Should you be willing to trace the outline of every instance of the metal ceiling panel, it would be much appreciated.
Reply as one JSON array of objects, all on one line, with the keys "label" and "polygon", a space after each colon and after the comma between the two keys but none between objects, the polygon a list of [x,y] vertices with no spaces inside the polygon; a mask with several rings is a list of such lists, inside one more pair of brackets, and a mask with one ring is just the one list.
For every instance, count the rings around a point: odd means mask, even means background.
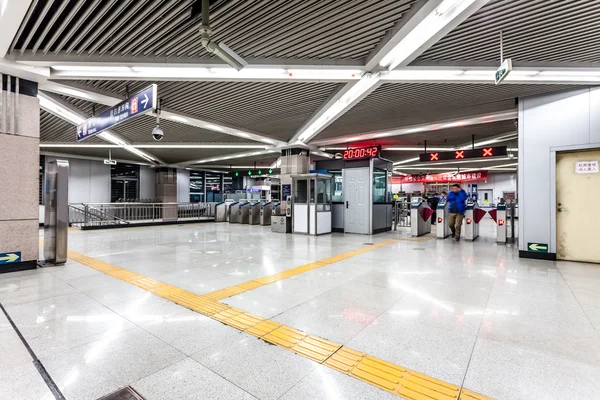
[{"label": "metal ceiling panel", "polygon": [[[313,114],[340,88],[342,84],[326,82],[319,83],[297,82],[209,82],[167,81],[154,82],[144,81],[79,81],[78,83],[125,97],[128,88],[131,94],[153,83],[158,83],[158,94],[164,108],[207,120],[265,134],[279,140],[288,141]],[[224,139],[217,133],[211,132],[220,141],[235,141]],[[181,141],[192,141],[188,138]]]},{"label": "metal ceiling panel", "polygon": [[[211,2],[211,24],[214,39],[226,42],[228,46],[244,57],[277,57],[295,59],[353,59],[365,57],[408,10],[416,0],[390,0],[368,1],[342,0],[220,0]],[[48,0],[33,2],[29,13],[12,45],[11,52],[39,51],[82,56],[103,55],[119,57],[125,55],[152,57],[175,57],[188,58],[208,55],[200,43],[200,15],[192,16],[191,9],[194,0]]]},{"label": "metal ceiling panel", "polygon": [[449,83],[385,83],[319,134],[315,139],[323,139],[353,134],[391,129],[404,126],[491,112],[516,108],[516,98],[574,88],[570,85],[544,85],[514,84],[508,85]]},{"label": "metal ceiling panel", "polygon": [[417,60],[464,61],[496,61],[500,64],[500,48],[499,33],[503,32],[504,58],[513,58],[513,62],[558,62],[581,63],[600,62],[600,42],[598,38],[600,31],[600,0],[492,0],[464,22],[420,56]]}]

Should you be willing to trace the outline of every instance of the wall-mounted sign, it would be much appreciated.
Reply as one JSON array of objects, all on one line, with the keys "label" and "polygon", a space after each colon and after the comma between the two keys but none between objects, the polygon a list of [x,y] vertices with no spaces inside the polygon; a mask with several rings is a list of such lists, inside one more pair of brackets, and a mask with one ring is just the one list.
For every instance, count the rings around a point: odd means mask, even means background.
[{"label": "wall-mounted sign", "polygon": [[600,161],[597,160],[593,161],[586,161],[576,162],[576,171],[574,171],[578,174],[582,174],[597,173],[599,172],[599,162]]},{"label": "wall-mounted sign", "polygon": [[104,131],[133,117],[149,112],[157,107],[157,84],[152,85],[136,94],[132,97],[112,107],[98,115],[88,119],[84,123],[77,126],[77,142],[79,142],[96,135]]},{"label": "wall-mounted sign", "polygon": [[116,160],[108,159],[104,159],[104,164],[109,165],[117,165],[117,161]]},{"label": "wall-mounted sign", "polygon": [[455,173],[433,174],[410,175],[402,176],[396,176],[392,177],[392,184],[418,183],[422,182],[431,183],[460,182],[483,180],[487,179],[488,175],[488,171],[473,171],[473,172],[453,174]]},{"label": "wall-mounted sign", "polygon": [[483,158],[506,157],[508,153],[507,146],[497,146],[495,147],[486,147],[478,149],[460,150],[441,152],[434,152],[419,154],[419,162],[431,162],[468,159]]},{"label": "wall-mounted sign", "polygon": [[14,252],[0,253],[0,264],[7,264],[19,262],[21,261],[21,253],[20,251],[16,251]]},{"label": "wall-mounted sign", "polygon": [[374,158],[378,157],[379,153],[379,146],[372,146],[371,147],[351,149],[348,149],[343,152],[343,160],[352,160],[365,159]]}]

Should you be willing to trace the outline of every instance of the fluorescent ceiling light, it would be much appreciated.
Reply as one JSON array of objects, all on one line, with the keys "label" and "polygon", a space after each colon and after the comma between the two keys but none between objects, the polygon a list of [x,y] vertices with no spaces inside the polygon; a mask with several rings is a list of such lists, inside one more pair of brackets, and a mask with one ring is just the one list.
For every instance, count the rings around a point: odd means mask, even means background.
[{"label": "fluorescent ceiling light", "polygon": [[[455,161],[454,160],[450,161],[440,161],[433,163],[418,163],[407,166],[409,167],[426,168],[430,165],[443,165],[466,164],[471,163],[490,162],[494,162],[506,160],[512,160],[516,159],[516,157],[512,159],[508,157],[504,157],[500,158],[488,158],[467,160]],[[407,159],[401,163],[407,163],[408,161]],[[394,165],[398,165],[398,163],[394,163]],[[420,160],[417,157],[416,160]]]},{"label": "fluorescent ceiling light", "polygon": [[326,110],[312,123],[302,131],[298,137],[299,141],[306,143],[307,141],[332,122],[347,109],[353,106],[355,101],[359,99],[363,95],[370,89],[379,82],[379,73],[374,74],[366,74],[345,93]]},{"label": "fluorescent ceiling light", "polygon": [[380,66],[385,67],[389,70],[393,70],[397,66],[416,52],[421,47],[437,34],[448,24],[461,13],[475,2],[475,0],[443,0],[437,8],[429,14],[400,41],[380,62]]},{"label": "fluorescent ceiling light", "polygon": [[399,165],[408,163],[416,161],[420,160],[419,159],[419,157],[414,157],[416,158],[412,158],[396,162],[393,163],[393,165]]},{"label": "fluorescent ceiling light", "polygon": [[63,143],[40,143],[39,146],[41,148],[118,148],[121,147],[117,145],[103,144],[83,144]]},{"label": "fluorescent ceiling light", "polygon": [[[425,147],[424,146],[418,147],[406,147],[382,146],[382,150],[387,151],[425,151]],[[427,151],[451,151],[455,149],[451,147],[437,147],[433,146],[435,147],[427,147]]]},{"label": "fluorescent ceiling light", "polygon": [[224,148],[228,149],[232,148],[249,149],[266,149],[270,147],[260,144],[217,144],[219,143],[211,144],[210,143],[204,144],[184,144],[186,143],[178,144],[155,144],[149,143],[147,144],[134,144],[133,147],[138,148],[146,148],[150,149],[154,148],[173,149],[209,149]]},{"label": "fluorescent ceiling light", "polygon": [[[410,67],[387,72],[381,73],[381,81],[409,82],[469,82],[478,83],[487,81],[493,84],[495,70],[489,69],[474,68],[472,69],[466,68],[462,70],[456,69],[446,69],[442,68],[436,69],[422,69]],[[600,69],[551,69],[545,70],[537,69],[517,68],[512,70],[504,81],[508,83],[577,83],[591,83],[600,82]]]},{"label": "fluorescent ceiling light", "polygon": [[362,71],[357,69],[334,69],[325,67],[316,69],[295,69],[248,67],[238,71],[232,68],[210,67],[190,67],[172,66],[168,67],[158,66],[135,66],[127,67],[71,65],[57,65],[52,67],[54,75],[64,77],[88,77],[92,76],[159,79],[164,78],[210,79],[253,80],[306,80],[313,81],[325,80],[342,81],[357,80],[361,78]]}]

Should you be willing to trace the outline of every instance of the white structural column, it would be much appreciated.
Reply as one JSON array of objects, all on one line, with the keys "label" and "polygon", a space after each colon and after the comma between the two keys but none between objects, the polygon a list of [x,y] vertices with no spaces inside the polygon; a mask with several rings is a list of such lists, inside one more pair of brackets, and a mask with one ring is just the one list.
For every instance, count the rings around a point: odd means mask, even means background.
[{"label": "white structural column", "polygon": [[32,0],[0,0],[0,58],[4,58],[10,48],[13,39],[21,29],[21,24],[28,12]]},{"label": "white structural column", "polygon": [[[412,10],[399,21],[388,36],[377,46],[370,56],[366,66],[366,71],[372,71],[378,67],[384,67],[391,70],[397,67],[406,65],[416,58],[455,27],[466,19],[490,0],[421,0],[414,5]],[[313,116],[298,132],[289,143],[299,142],[306,143],[377,88],[381,82],[381,74],[366,72],[357,83],[348,83],[340,92],[340,97],[332,99]]]}]

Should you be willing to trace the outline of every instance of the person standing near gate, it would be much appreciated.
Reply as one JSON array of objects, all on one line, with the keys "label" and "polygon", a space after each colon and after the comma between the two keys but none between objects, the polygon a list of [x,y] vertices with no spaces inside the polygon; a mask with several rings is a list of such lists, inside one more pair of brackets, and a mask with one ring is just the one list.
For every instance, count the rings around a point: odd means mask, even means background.
[{"label": "person standing near gate", "polygon": [[449,227],[452,233],[452,238],[459,242],[462,225],[466,208],[467,193],[461,189],[460,184],[453,184],[450,193],[448,194],[447,199],[449,210]]}]

